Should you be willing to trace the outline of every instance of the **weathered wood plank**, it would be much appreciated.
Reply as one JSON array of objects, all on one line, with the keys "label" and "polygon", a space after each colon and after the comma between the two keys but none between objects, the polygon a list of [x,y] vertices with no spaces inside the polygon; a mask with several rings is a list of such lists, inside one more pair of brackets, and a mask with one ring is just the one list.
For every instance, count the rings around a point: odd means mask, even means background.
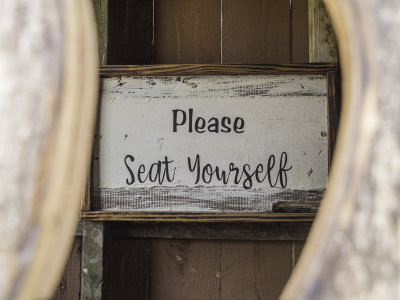
[{"label": "weathered wood plank", "polygon": [[286,241],[258,241],[254,242],[238,241],[225,241],[221,246],[221,299],[277,299],[291,273],[291,260],[292,242]]},{"label": "weathered wood plank", "polygon": [[323,64],[316,63],[314,64],[279,64],[257,65],[231,64],[180,64],[158,65],[112,65],[108,66],[104,65],[99,68],[100,76],[104,78],[110,77],[127,76],[179,76],[202,75],[287,75],[291,74],[296,75],[304,75],[312,73],[316,75],[324,75],[328,72],[337,70],[337,64],[333,63]]},{"label": "weathered wood plank", "polygon": [[309,0],[308,2],[309,14],[308,12],[309,20],[309,62],[313,63],[320,62],[338,62],[338,48],[335,33],[329,17],[324,4],[322,0]]},{"label": "weathered wood plank", "polygon": [[220,1],[210,0],[155,0],[154,35],[154,62],[166,64],[171,63],[175,64],[194,63],[220,63]]},{"label": "weathered wood plank", "polygon": [[[155,38],[154,61],[158,63],[171,63],[175,64],[190,63],[220,63],[220,33],[220,1],[210,0],[156,0],[155,5]],[[156,292],[151,294],[151,299],[179,299],[180,295],[184,300],[193,297],[209,299],[219,294],[211,295],[216,292],[212,284],[213,274],[209,275],[210,262],[219,265],[219,255],[215,255],[219,249],[219,241],[205,242],[191,239],[191,249],[183,248],[176,249],[176,240],[152,240],[152,288]],[[174,70],[182,69],[182,65],[172,65],[171,68],[161,66],[161,69]],[[157,66],[151,66],[146,71],[152,72],[156,70],[161,71]],[[208,291],[205,291],[203,286],[197,283],[207,284]],[[190,70],[197,70],[197,66],[191,64]],[[196,274],[202,277],[193,282]],[[180,281],[182,277],[188,278],[184,282]],[[186,269],[189,265],[194,267]],[[196,273],[191,271],[196,269]]]},{"label": "weathered wood plank", "polygon": [[272,212],[281,213],[316,213],[320,204],[321,200],[322,199],[304,199],[306,200],[291,201],[293,202],[281,201],[275,202],[272,206]]},{"label": "weathered wood plank", "polygon": [[273,204],[277,202],[288,202],[288,207],[292,205],[298,207],[297,201],[316,200],[318,203],[322,198],[324,191],[320,190],[313,191],[289,190],[284,189],[272,194],[258,190],[252,191],[245,190],[238,188],[226,188],[222,189],[213,187],[208,188],[204,187],[187,188],[183,189],[178,187],[155,187],[151,188],[138,188],[134,189],[118,188],[98,188],[93,190],[93,209],[96,211],[158,211],[162,210],[171,211],[222,212],[269,212],[273,211]]},{"label": "weathered wood plank", "polygon": [[308,17],[308,0],[292,0],[291,3],[291,62],[296,64],[301,63],[309,63],[309,40]]},{"label": "weathered wood plank", "polygon": [[61,300],[80,299],[81,280],[81,257],[82,237],[75,237],[65,268],[60,281],[54,294],[51,300]]},{"label": "weathered wood plank", "polygon": [[143,0],[125,0],[109,1],[108,16],[108,37],[107,64],[148,64],[152,63],[153,43],[153,1]]},{"label": "weathered wood plank", "polygon": [[103,262],[104,271],[103,278],[103,292],[102,299],[106,300],[121,299],[137,299],[146,300],[150,299],[150,247],[151,243],[150,239],[144,238],[138,238],[132,239],[128,237],[115,236],[110,232],[110,228],[114,225],[105,223],[104,236],[105,240]]},{"label": "weathered wood plank", "polygon": [[196,239],[247,240],[287,240],[302,241],[306,239],[311,226],[311,222],[286,222],[264,223],[186,223],[166,222],[162,223],[154,222],[113,222],[111,229],[113,235],[123,237],[137,237],[166,238],[170,239],[175,238]]},{"label": "weathered wood plank", "polygon": [[311,213],[294,214],[292,213],[281,214],[277,213],[262,213],[264,214],[256,213],[207,213],[160,213],[138,212],[94,211],[89,212],[81,212],[81,218],[83,219],[95,221],[145,221],[168,222],[174,221],[179,222],[309,222],[314,220],[315,214]]},{"label": "weathered wood plank", "polygon": [[274,0],[250,0],[246,1],[236,0],[223,1],[222,8],[222,63],[241,63],[252,64],[275,63],[290,63],[290,43],[290,1]]},{"label": "weathered wood plank", "polygon": [[81,299],[84,300],[98,300],[102,299],[103,271],[103,222],[97,222],[85,221],[83,230],[82,253],[82,268],[81,291]]},{"label": "weathered wood plank", "polygon": [[172,240],[156,239],[152,241],[151,261],[152,265],[150,299],[179,299],[183,300],[190,299],[220,299],[220,282],[221,278],[220,269],[220,245],[219,241],[203,240],[174,239]]},{"label": "weathered wood plank", "polygon": [[[108,31],[109,24],[108,17],[108,12],[109,4],[110,0],[92,0],[96,20],[97,34],[97,42],[99,54],[99,64],[103,65],[107,63],[107,55],[109,42],[108,41],[109,34]],[[116,1],[110,1],[113,3]]]}]

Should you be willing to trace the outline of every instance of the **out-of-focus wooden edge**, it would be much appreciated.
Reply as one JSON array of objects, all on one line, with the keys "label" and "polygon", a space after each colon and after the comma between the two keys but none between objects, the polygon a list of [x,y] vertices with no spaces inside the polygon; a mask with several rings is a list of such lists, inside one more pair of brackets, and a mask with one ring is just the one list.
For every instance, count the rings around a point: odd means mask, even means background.
[{"label": "out-of-focus wooden edge", "polygon": [[[376,97],[375,85],[373,80],[376,69],[371,62],[377,59],[373,57],[374,45],[368,35],[367,29],[373,25],[372,20],[368,18],[371,14],[369,1],[357,0],[324,0],[338,36],[342,75],[342,89],[343,93],[341,121],[328,188],[299,261],[281,296],[283,300],[300,299],[334,299],[333,294],[338,293],[345,294],[346,286],[348,290],[352,289],[354,284],[361,282],[354,278],[354,283],[349,280],[338,286],[332,285],[332,278],[338,274],[332,269],[340,259],[340,249],[350,244],[351,236],[344,236],[345,229],[349,230],[355,214],[357,195],[360,182],[365,174],[365,168],[370,163],[367,159],[371,148],[371,138],[375,129]],[[365,293],[378,278],[368,277],[370,274],[362,274],[369,280],[363,280]],[[364,299],[362,289],[350,299]],[[368,232],[365,231],[364,242],[368,245]],[[344,240],[337,241],[338,234],[342,234]],[[357,263],[367,263],[361,259],[360,252],[360,259]],[[369,116],[368,126],[364,123]],[[341,276],[345,275],[346,270],[342,270]]]},{"label": "out-of-focus wooden edge", "polygon": [[98,86],[96,28],[90,0],[63,0],[65,40],[64,55],[64,66],[62,92],[58,97],[62,97],[61,113],[58,123],[54,145],[54,159],[51,166],[57,170],[51,180],[51,184],[46,191],[43,207],[39,214],[38,223],[38,240],[33,258],[17,296],[18,299],[49,299],[52,295],[64,267],[72,241],[80,206],[80,198],[84,188],[83,184],[89,165],[96,110]]}]

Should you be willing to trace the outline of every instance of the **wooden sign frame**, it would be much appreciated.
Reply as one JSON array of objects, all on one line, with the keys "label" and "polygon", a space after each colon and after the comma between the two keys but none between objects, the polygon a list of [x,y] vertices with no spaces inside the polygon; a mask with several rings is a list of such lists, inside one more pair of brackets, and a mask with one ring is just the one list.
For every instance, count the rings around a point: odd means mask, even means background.
[{"label": "wooden sign frame", "polygon": [[[100,71],[101,78],[129,76],[184,76],[207,75],[325,75],[327,79],[328,107],[328,145],[329,167],[331,161],[338,125],[340,103],[338,89],[340,83],[337,64],[315,64],[293,65],[227,65],[160,65],[138,66],[101,66]],[[91,202],[90,183],[90,178],[85,199],[82,204],[81,215],[82,219],[97,221],[141,221],[174,222],[308,222],[313,220],[323,194],[312,201],[295,201],[291,203],[287,202],[277,205],[273,208],[273,212],[263,213],[227,213],[179,212],[150,212],[128,211],[106,211],[94,210]]]}]

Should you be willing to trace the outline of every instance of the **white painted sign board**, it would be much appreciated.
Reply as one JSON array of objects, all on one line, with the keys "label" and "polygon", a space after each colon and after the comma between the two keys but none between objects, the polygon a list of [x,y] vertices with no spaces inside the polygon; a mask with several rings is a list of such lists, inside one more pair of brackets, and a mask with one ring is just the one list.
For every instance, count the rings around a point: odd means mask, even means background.
[{"label": "white painted sign board", "polygon": [[265,212],[270,210],[273,202],[284,199],[288,200],[311,191],[325,189],[328,176],[328,112],[326,75],[200,75],[196,76],[173,76],[105,78],[102,82],[99,122],[96,137],[94,167],[93,172],[94,204],[97,209],[110,210],[165,211]]}]

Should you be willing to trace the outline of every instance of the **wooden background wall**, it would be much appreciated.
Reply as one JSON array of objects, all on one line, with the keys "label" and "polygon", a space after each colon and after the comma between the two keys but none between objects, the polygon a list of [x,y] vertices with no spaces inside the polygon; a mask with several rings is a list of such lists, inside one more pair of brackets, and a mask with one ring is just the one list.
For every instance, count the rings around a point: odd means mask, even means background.
[{"label": "wooden background wall", "polygon": [[[227,63],[259,64],[276,63],[309,63],[308,34],[308,0],[156,0],[152,1],[146,0],[108,0],[108,15],[103,14],[103,18],[108,17],[108,32],[99,33],[108,37],[101,47],[106,48],[107,55],[103,57],[103,63],[112,64]],[[270,241],[250,240],[235,240],[143,238],[124,237],[113,234],[114,223],[107,223],[104,230],[103,279],[103,299],[277,299],[290,275],[305,241],[277,240]],[[80,247],[81,239],[77,239],[63,279],[54,299],[77,299],[73,281],[67,281],[72,276],[78,276],[75,271],[80,262],[74,251]],[[71,295],[65,291],[71,289]]]}]

